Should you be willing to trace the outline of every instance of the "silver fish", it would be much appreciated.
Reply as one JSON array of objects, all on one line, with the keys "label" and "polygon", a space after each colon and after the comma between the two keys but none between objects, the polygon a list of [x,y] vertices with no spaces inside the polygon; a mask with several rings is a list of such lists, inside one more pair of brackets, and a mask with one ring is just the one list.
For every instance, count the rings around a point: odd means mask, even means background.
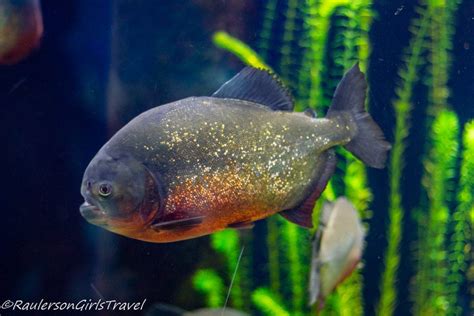
[{"label": "silver fish", "polygon": [[360,260],[363,252],[364,230],[358,214],[353,205],[345,198],[341,197],[334,202],[325,204],[322,210],[319,229],[317,231],[313,243],[311,268],[310,273],[310,295],[309,300],[310,306],[318,301],[320,309],[324,304],[325,298],[342,282],[353,272]]}]

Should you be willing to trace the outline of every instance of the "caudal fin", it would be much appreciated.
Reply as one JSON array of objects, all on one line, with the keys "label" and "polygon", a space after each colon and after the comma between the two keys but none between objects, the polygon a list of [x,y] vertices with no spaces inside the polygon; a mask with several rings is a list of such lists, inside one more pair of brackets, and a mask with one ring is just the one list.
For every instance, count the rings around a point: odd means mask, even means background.
[{"label": "caudal fin", "polygon": [[388,152],[392,146],[385,140],[383,132],[365,109],[365,102],[367,85],[364,74],[360,70],[358,64],[355,64],[344,76],[337,87],[330,107],[327,114],[328,118],[337,116],[341,112],[349,112],[357,125],[357,131],[355,135],[344,147],[370,167],[377,168],[384,168],[386,161]]}]

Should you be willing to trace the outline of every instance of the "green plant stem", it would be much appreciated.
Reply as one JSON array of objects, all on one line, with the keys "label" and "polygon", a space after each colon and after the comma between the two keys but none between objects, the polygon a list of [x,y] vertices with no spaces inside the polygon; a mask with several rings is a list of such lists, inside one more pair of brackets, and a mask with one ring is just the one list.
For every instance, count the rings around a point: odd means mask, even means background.
[{"label": "green plant stem", "polygon": [[289,269],[287,273],[289,278],[291,290],[292,315],[301,314],[304,302],[303,301],[303,293],[304,293],[306,284],[303,280],[303,272],[300,249],[305,246],[309,248],[309,245],[301,244],[299,228],[294,224],[284,220],[282,227],[281,234],[285,241],[283,243],[285,246],[284,252],[287,257]]},{"label": "green plant stem", "polygon": [[280,51],[281,55],[280,66],[280,73],[283,78],[290,88],[294,88],[294,82],[291,77],[291,70],[294,63],[294,57],[292,53],[292,48],[295,38],[295,28],[296,16],[298,4],[299,0],[288,0],[288,4],[286,13],[286,17],[284,25],[284,31],[282,41],[282,45]]},{"label": "green plant stem", "polygon": [[263,61],[267,59],[273,32],[273,25],[275,20],[276,12],[277,0],[267,0],[265,7],[265,12],[263,16],[263,22],[261,32],[260,31],[259,52]]},{"label": "green plant stem", "polygon": [[[227,266],[228,274],[231,278],[233,276],[237,266],[239,255],[241,250],[240,245],[240,239],[236,230],[228,229],[213,234],[211,237],[211,245],[215,250],[223,255],[226,260]],[[233,306],[237,308],[242,308],[244,304],[241,277],[242,273],[235,273],[233,284],[230,294]]]},{"label": "green plant stem", "polygon": [[197,271],[193,277],[193,282],[194,288],[205,295],[206,301],[206,305],[210,307],[220,307],[223,305],[225,297],[223,281],[215,271],[210,269],[202,269]]},{"label": "green plant stem", "polygon": [[286,309],[276,298],[268,289],[262,288],[258,288],[260,289],[256,289],[252,295],[252,301],[257,307],[264,315],[273,316],[287,316],[294,315],[289,313]]},{"label": "green plant stem", "polygon": [[263,60],[258,54],[247,45],[241,41],[225,32],[219,31],[213,34],[213,41],[216,46],[226,50],[233,54],[246,64],[256,68],[271,70],[271,69]]},{"label": "green plant stem", "polygon": [[463,142],[464,147],[461,171],[460,192],[458,196],[459,208],[467,213],[468,230],[467,235],[467,244],[464,249],[468,254],[467,258],[469,265],[465,275],[468,282],[469,294],[469,310],[474,312],[474,121],[470,121],[465,127]]},{"label": "green plant stem", "polygon": [[433,313],[437,315],[444,315],[448,308],[446,285],[448,269],[447,264],[446,236],[450,215],[449,209],[450,195],[454,185],[455,169],[458,151],[459,124],[456,115],[452,112],[443,109],[434,120],[430,137],[432,145],[428,158],[424,163],[426,172],[423,178],[423,184],[428,194],[429,202],[425,244],[429,245],[421,261],[420,268],[427,271],[430,284],[427,301],[425,301],[421,310],[423,315]]},{"label": "green plant stem", "polygon": [[452,48],[452,41],[454,33],[454,29],[453,18],[459,4],[459,0],[452,0],[448,1],[440,0],[427,0],[429,13],[431,18],[430,31],[431,42],[429,46],[430,50],[430,78],[431,82],[430,99],[431,102],[427,112],[434,117],[441,110],[446,108],[449,95],[448,80],[451,61],[450,55]]},{"label": "green plant stem", "polygon": [[269,266],[270,286],[271,290],[275,293],[280,293],[280,259],[278,239],[279,231],[279,222],[277,216],[272,216],[267,221],[267,245],[269,261],[268,266]]},{"label": "green plant stem", "polygon": [[376,314],[380,316],[389,316],[393,315],[397,299],[396,280],[400,259],[399,249],[401,240],[402,225],[402,221],[404,214],[401,198],[401,182],[404,165],[404,155],[406,148],[405,142],[409,132],[410,119],[412,106],[412,100],[413,87],[417,79],[417,74],[422,63],[422,55],[425,44],[425,37],[427,33],[429,24],[428,15],[422,9],[412,28],[412,32],[413,36],[411,40],[404,59],[405,63],[399,74],[401,81],[396,90],[396,98],[393,103],[395,114],[395,123],[394,138],[389,165],[390,183],[389,206],[389,219],[387,235],[388,244],[384,258],[384,262],[385,268],[382,274],[380,289],[380,299],[377,306]]},{"label": "green plant stem", "polygon": [[[474,120],[465,125],[463,135],[463,145],[459,184],[457,194],[457,201],[458,205],[452,215],[453,229],[448,258],[450,267],[447,284],[448,296],[448,315],[457,316],[462,314],[462,309],[459,298],[461,294],[460,289],[464,279],[464,275],[467,271],[467,262],[471,259],[468,254],[472,253],[474,239],[469,236],[469,227],[474,221],[474,137]],[[474,281],[471,275],[470,282]],[[470,276],[467,276],[468,281]]]},{"label": "green plant stem", "polygon": [[[419,237],[419,257],[417,282],[419,295],[419,300],[415,302],[415,309],[423,315],[434,313],[441,315],[447,314],[450,298],[449,287],[445,286],[450,273],[445,263],[447,258],[446,241],[450,218],[450,213],[448,203],[451,199],[452,184],[454,175],[454,167],[458,145],[456,140],[452,139],[456,135],[449,135],[447,131],[436,131],[436,124],[442,124],[440,113],[444,113],[445,124],[451,121],[453,132],[458,132],[459,128],[455,116],[442,111],[448,107],[448,99],[449,95],[448,80],[450,65],[450,54],[453,31],[452,18],[457,6],[457,1],[451,1],[427,0],[427,11],[431,21],[429,31],[430,38],[429,53],[429,94],[427,112],[427,125],[433,124],[431,143],[432,147],[430,156],[425,159],[426,173],[423,180],[423,184],[428,195],[428,215],[419,213],[421,227]],[[447,146],[450,140],[452,144],[453,156],[446,156],[446,153],[438,148],[438,153],[436,146]],[[427,251],[429,255],[421,254],[422,250]],[[437,134],[442,134],[436,139]]]},{"label": "green plant stem", "polygon": [[323,103],[323,95],[321,87],[321,75],[324,70],[324,58],[326,51],[327,36],[329,31],[331,17],[334,10],[339,6],[349,4],[351,0],[337,0],[327,1],[307,0],[305,24],[307,36],[302,46],[306,48],[303,58],[302,66],[299,74],[298,85],[298,89],[300,93],[300,101],[297,105],[297,109],[301,110],[308,107],[318,111]]}]

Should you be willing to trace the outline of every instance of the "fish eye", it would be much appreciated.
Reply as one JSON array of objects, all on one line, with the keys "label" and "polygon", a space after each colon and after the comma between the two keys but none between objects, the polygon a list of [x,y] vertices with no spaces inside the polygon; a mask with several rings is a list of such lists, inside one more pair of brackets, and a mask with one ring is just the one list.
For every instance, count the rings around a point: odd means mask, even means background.
[{"label": "fish eye", "polygon": [[105,197],[109,196],[112,192],[112,186],[108,183],[101,183],[99,186],[99,190],[98,191],[100,196]]}]

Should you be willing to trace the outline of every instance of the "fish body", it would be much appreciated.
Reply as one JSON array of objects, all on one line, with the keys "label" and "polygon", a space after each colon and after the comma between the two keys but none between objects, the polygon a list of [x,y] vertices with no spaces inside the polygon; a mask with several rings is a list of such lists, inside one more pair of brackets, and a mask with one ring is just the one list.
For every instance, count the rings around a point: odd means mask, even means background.
[{"label": "fish body", "polygon": [[337,143],[347,142],[350,136],[347,129],[337,129],[328,119],[315,119],[302,114],[287,112],[277,112],[254,103],[238,100],[207,97],[199,97],[186,99],[158,107],[142,114],[115,136],[98,154],[116,156],[124,152],[134,152],[134,158],[150,166],[154,166],[153,173],[157,175],[164,196],[162,213],[158,215],[165,222],[188,218],[202,217],[202,224],[184,231],[164,230],[161,238],[173,238],[178,234],[204,235],[224,228],[233,223],[252,222],[271,215],[282,210],[292,209],[310,193],[313,181],[325,166],[328,154],[324,152],[331,146]]},{"label": "fish body", "polygon": [[[157,107],[143,113],[131,121],[107,142],[91,162],[85,173],[82,189],[86,202],[82,207],[83,215],[92,222],[115,232],[138,239],[155,242],[168,242],[201,236],[229,227],[244,227],[255,221],[277,213],[302,226],[312,227],[311,212],[315,201],[323,190],[334,168],[335,158],[331,148],[337,145],[348,145],[360,132],[356,116],[347,111],[336,109],[325,118],[315,118],[307,114],[291,112],[291,99],[276,81],[264,71],[248,68],[226,84],[211,97],[192,97]],[[136,188],[127,188],[126,198],[115,198],[111,207],[106,197],[97,197],[97,186],[105,181],[111,189],[119,183],[132,183]],[[383,151],[389,150],[382,138]],[[357,67],[353,74],[361,77]],[[377,167],[382,163],[379,159],[374,163]]]},{"label": "fish body", "polygon": [[341,283],[352,273],[361,259],[363,250],[363,244],[365,233],[358,214],[353,205],[345,198],[339,198],[333,203],[329,203],[324,206],[321,215],[320,226],[316,234],[316,238],[313,242],[313,247],[312,262],[310,280],[310,303],[311,305],[318,301],[320,309],[324,304],[325,298]]},{"label": "fish body", "polygon": [[43,25],[40,4],[39,0],[2,0],[0,3],[0,64],[11,65],[20,61],[30,54],[32,50],[38,46],[43,33]]}]

